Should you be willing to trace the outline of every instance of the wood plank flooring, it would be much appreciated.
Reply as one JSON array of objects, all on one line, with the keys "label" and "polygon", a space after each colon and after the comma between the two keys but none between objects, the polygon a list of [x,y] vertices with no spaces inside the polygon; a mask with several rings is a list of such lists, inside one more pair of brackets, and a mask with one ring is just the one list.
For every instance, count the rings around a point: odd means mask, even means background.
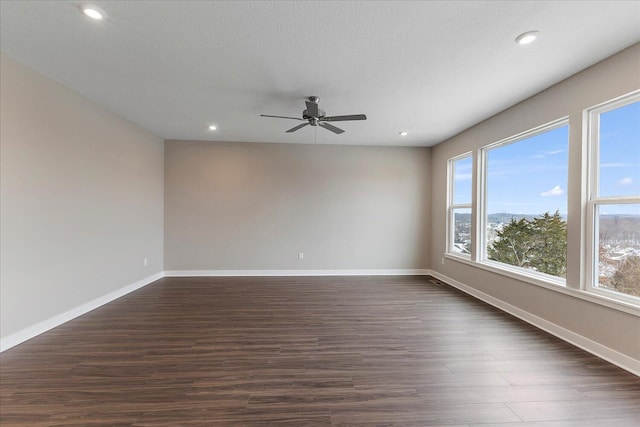
[{"label": "wood plank flooring", "polygon": [[0,425],[8,426],[351,426],[618,427],[640,427],[640,378],[599,359],[429,277],[274,277],[270,278],[166,278],[0,354]]}]

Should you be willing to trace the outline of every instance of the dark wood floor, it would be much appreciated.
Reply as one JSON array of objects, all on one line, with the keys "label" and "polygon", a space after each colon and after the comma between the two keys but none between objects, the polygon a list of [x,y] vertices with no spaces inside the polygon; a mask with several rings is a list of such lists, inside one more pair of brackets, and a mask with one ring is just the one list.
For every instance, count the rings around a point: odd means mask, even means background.
[{"label": "dark wood floor", "polygon": [[333,425],[365,426],[446,426],[541,427],[640,426],[640,378],[618,368],[428,277],[292,278],[166,278],[3,353],[0,357],[0,425],[5,426],[228,426],[249,425],[324,426]]}]

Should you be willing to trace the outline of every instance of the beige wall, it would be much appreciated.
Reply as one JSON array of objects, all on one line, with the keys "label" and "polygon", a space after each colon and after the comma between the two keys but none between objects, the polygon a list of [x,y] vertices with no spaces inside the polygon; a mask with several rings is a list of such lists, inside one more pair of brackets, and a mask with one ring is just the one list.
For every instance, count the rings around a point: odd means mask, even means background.
[{"label": "beige wall", "polygon": [[[345,146],[165,141],[165,270],[394,269],[420,269],[428,267],[430,164],[430,148],[361,147]],[[298,260],[298,252],[304,252],[304,260]]]},{"label": "beige wall", "polygon": [[570,136],[568,202],[568,287],[579,289],[582,275],[581,254],[584,249],[584,223],[581,219],[585,195],[582,186],[585,172],[582,168],[582,159],[585,154],[582,139],[582,115],[584,109],[640,88],[640,44],[634,46],[568,79],[434,147],[432,154],[432,220],[431,265],[435,271],[492,296],[635,359],[640,361],[640,317],[503,276],[449,259],[442,265],[440,261],[445,249],[446,197],[447,160],[454,156],[502,139],[564,116],[570,116]]},{"label": "beige wall", "polygon": [[[3,55],[0,60],[1,200],[1,277],[1,334],[3,338],[110,293],[163,270],[163,140],[112,114],[99,106]],[[148,258],[148,267],[143,265],[143,258]]]}]

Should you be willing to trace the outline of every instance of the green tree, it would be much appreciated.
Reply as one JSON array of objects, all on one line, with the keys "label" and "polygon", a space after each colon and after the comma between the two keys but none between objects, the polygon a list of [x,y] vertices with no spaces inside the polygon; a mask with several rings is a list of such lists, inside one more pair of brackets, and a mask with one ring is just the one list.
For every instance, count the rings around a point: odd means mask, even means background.
[{"label": "green tree", "polygon": [[640,297],[640,257],[636,256],[631,256],[624,260],[620,265],[614,274],[611,283],[612,288],[619,292]]},{"label": "green tree", "polygon": [[528,267],[530,258],[529,254],[532,250],[534,245],[534,240],[532,234],[532,229],[529,221],[523,218],[518,221],[512,218],[511,222],[498,231],[496,240],[488,247],[488,253],[489,259],[520,267]]},{"label": "green tree", "polygon": [[535,218],[531,221],[532,234],[535,241],[533,255],[530,261],[530,267],[545,273],[560,277],[566,277],[567,225],[557,210],[553,215],[546,213],[541,217]]},{"label": "green tree", "polygon": [[523,218],[518,221],[514,219],[501,230],[497,232],[497,238],[488,248],[489,259],[520,267],[526,268],[561,277],[566,277],[566,224],[557,210],[553,215],[546,213],[540,217],[529,220]]}]

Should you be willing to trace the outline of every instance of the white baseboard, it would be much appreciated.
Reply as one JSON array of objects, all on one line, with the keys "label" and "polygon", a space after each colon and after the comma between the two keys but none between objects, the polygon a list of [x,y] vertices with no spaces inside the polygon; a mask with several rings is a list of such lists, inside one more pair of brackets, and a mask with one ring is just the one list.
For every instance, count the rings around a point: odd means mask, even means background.
[{"label": "white baseboard", "polygon": [[243,276],[248,277],[265,276],[344,276],[391,275],[428,275],[431,270],[423,269],[364,269],[360,270],[346,269],[344,270],[184,270],[164,271],[165,277],[208,277]]},{"label": "white baseboard", "polygon": [[95,299],[48,319],[14,333],[0,340],[0,353],[45,332],[71,320],[95,309],[155,281],[164,277],[164,272],[159,272],[103,296]]},{"label": "white baseboard", "polygon": [[602,359],[607,361],[635,375],[640,376],[640,361],[619,352],[537,316],[469,286],[446,276],[435,271],[429,271],[430,275],[470,295],[525,321],[530,324],[551,334]]}]

